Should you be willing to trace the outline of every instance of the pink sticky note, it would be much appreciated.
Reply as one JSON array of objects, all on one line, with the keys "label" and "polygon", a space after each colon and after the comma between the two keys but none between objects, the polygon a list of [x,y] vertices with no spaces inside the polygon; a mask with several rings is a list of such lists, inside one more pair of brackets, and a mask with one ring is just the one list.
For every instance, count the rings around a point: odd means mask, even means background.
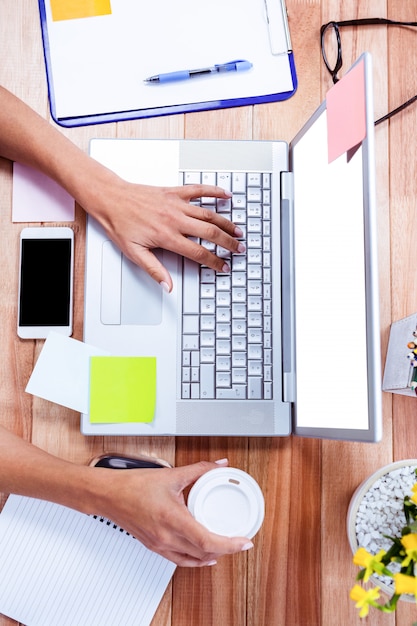
[{"label": "pink sticky note", "polygon": [[12,222],[61,222],[74,221],[75,207],[74,199],[60,186],[53,180],[34,169],[16,162],[13,165],[13,185]]},{"label": "pink sticky note", "polygon": [[356,65],[338,82],[329,90],[326,97],[328,144],[328,157],[329,163],[345,153],[350,151],[361,143],[366,136],[366,112],[365,89],[365,75],[364,60]]}]

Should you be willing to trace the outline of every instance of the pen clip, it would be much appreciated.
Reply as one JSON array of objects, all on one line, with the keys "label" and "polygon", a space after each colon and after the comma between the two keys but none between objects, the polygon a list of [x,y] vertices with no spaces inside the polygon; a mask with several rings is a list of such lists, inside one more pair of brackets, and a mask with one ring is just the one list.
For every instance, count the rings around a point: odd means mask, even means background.
[{"label": "pen clip", "polygon": [[216,64],[214,67],[219,71],[238,71],[247,70],[252,68],[252,63],[246,60],[242,59],[237,59],[235,60],[220,64]]}]

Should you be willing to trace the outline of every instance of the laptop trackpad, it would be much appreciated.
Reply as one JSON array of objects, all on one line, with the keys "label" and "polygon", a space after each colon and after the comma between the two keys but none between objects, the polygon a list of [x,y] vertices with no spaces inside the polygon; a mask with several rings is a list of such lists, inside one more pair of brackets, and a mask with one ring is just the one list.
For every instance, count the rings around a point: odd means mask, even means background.
[{"label": "laptop trackpad", "polygon": [[[121,325],[159,325],[162,320],[162,289],[147,273],[125,257],[111,241],[104,241],[102,251],[101,315],[102,324]],[[161,261],[163,252],[158,250],[154,252]]]}]

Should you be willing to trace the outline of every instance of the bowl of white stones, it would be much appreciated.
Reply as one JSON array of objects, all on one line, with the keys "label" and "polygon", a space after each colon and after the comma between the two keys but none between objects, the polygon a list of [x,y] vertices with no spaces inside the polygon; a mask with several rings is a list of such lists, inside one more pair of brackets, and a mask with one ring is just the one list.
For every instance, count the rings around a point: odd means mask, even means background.
[{"label": "bowl of white stones", "polygon": [[[406,525],[406,521],[403,509],[404,497],[412,495],[412,487],[417,483],[417,479],[415,471],[417,467],[417,459],[409,459],[389,464],[379,469],[358,486],[351,499],[348,510],[347,519],[347,529],[350,546],[354,555],[359,547],[364,547],[370,554],[376,554],[381,550],[388,551],[392,544],[390,537],[400,537],[402,528]],[[388,576],[372,575],[371,581],[391,596],[394,591],[393,580]],[[388,567],[394,574],[400,571],[400,565],[392,562]],[[415,602],[414,596],[402,595],[401,600]]]}]

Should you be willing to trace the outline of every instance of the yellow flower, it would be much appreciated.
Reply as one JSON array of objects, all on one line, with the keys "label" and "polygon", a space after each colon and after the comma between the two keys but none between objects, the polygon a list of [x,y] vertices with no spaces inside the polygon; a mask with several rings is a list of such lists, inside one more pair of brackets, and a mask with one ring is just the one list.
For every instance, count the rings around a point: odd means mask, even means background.
[{"label": "yellow flower", "polygon": [[410,498],[416,505],[417,503],[417,483],[415,484],[414,484],[412,488],[413,494]]},{"label": "yellow flower", "polygon": [[367,616],[369,611],[369,605],[376,606],[376,600],[379,599],[379,587],[376,587],[369,590],[366,590],[359,585],[355,585],[352,589],[350,593],[350,598],[357,603],[354,605],[360,610],[359,615],[361,618]]},{"label": "yellow flower", "polygon": [[383,549],[376,555],[371,555],[364,547],[360,547],[355,554],[353,558],[353,563],[360,567],[365,568],[365,572],[363,580],[366,582],[368,581],[370,577],[374,572],[382,574],[385,568],[381,561],[381,560],[386,553]]},{"label": "yellow flower", "polygon": [[399,573],[394,575],[395,587],[395,593],[399,595],[404,594],[410,594],[415,595],[417,600],[417,578],[403,574]]},{"label": "yellow flower", "polygon": [[401,538],[401,542],[405,549],[406,555],[407,555],[402,564],[403,567],[407,567],[412,559],[417,561],[417,533],[409,533],[411,534],[405,535]]}]

